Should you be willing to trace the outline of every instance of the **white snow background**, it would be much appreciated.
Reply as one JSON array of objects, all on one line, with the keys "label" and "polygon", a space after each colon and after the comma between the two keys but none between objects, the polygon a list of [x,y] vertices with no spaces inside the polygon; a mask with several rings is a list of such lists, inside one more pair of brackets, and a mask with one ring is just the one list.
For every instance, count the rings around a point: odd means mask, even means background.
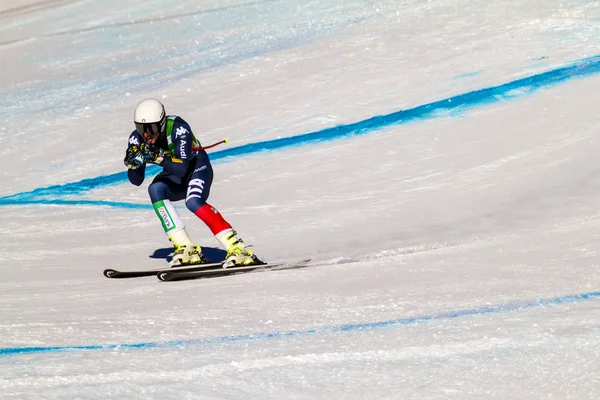
[{"label": "white snow background", "polygon": [[[310,399],[598,398],[600,389],[600,2],[577,0],[243,1],[142,0],[0,1],[0,398],[5,399]],[[178,282],[160,282],[154,277],[111,281],[101,274],[106,267],[127,270],[165,267],[170,245],[148,201],[147,182],[140,188],[127,183],[122,162],[136,103],[147,97],[160,98],[169,112],[186,118],[204,145],[229,137],[230,143],[210,150],[216,174],[209,202],[220,210],[260,258],[273,262],[312,258],[312,268]],[[214,257],[223,256],[209,230],[180,203],[178,207],[193,239]]]}]

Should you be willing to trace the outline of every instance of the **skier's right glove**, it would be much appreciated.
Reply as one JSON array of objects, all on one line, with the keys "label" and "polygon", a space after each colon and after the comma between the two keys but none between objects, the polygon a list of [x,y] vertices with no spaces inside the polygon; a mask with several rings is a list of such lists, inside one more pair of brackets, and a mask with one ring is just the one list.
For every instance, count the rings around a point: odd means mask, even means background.
[{"label": "skier's right glove", "polygon": [[148,163],[153,163],[157,165],[162,165],[164,158],[164,150],[150,143],[145,142],[140,145],[140,149],[142,153],[144,161]]},{"label": "skier's right glove", "polygon": [[144,157],[140,148],[138,145],[130,145],[127,150],[124,160],[125,166],[129,169],[136,169],[144,164]]}]

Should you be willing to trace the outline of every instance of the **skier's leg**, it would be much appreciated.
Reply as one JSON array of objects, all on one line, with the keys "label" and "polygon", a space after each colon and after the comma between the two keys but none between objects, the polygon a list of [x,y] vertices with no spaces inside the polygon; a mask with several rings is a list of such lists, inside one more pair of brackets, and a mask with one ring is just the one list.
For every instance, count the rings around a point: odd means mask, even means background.
[{"label": "skier's leg", "polygon": [[242,265],[248,265],[260,262],[253,253],[252,250],[247,250],[242,239],[237,237],[237,234],[232,227],[223,217],[216,208],[207,203],[208,198],[213,179],[213,171],[209,163],[199,168],[195,168],[188,185],[186,200],[186,207],[206,224],[219,242],[227,251],[225,266]]},{"label": "skier's leg", "polygon": [[158,175],[149,186],[148,191],[155,211],[169,240],[173,243],[175,250],[170,266],[176,266],[192,264],[208,263],[208,260],[202,255],[200,247],[193,244],[187,233],[184,225],[178,213],[172,204],[171,200],[175,201],[182,200],[185,195],[185,186],[177,185],[167,178]]}]

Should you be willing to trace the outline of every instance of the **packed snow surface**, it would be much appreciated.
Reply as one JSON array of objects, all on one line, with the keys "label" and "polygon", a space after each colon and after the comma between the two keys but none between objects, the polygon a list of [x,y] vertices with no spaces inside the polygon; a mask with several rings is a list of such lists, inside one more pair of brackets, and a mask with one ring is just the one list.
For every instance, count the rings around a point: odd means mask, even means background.
[{"label": "packed snow surface", "polygon": [[[291,399],[598,398],[600,389],[600,2],[579,0],[439,0],[202,1],[182,0],[0,0],[0,366],[0,391],[3,399]],[[161,99],[170,114],[182,115],[205,146],[229,137],[229,143],[210,150],[216,177],[209,198],[262,260],[275,261],[312,260],[309,268],[167,283],[152,277],[117,280],[103,277],[104,268],[127,270],[164,267],[171,247],[152,208],[146,191],[155,167],[140,188],[127,182],[123,160],[135,105],[147,96]],[[176,204],[191,236],[214,261],[225,254],[206,226],[183,206]]]}]

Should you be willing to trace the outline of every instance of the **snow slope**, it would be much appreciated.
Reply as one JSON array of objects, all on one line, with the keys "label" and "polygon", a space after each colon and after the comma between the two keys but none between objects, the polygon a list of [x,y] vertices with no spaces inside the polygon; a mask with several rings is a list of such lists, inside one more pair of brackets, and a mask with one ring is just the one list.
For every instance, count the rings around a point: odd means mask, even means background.
[{"label": "snow slope", "polygon": [[[593,1],[423,1],[140,1],[1,1],[0,8],[0,221],[2,228],[0,247],[0,390],[6,399],[241,398],[596,398],[599,390],[600,300],[599,273],[600,199],[600,110],[600,3]],[[313,259],[313,268],[163,284],[154,278],[109,281],[101,275],[104,268],[130,269],[165,266],[169,245],[149,203],[146,190],[127,183],[122,160],[135,103],[150,95],[162,99],[168,111],[185,117],[205,145],[229,137],[230,143],[211,152],[216,174],[210,199],[263,260]],[[189,232],[212,259],[224,256],[207,228],[180,205]]]}]

